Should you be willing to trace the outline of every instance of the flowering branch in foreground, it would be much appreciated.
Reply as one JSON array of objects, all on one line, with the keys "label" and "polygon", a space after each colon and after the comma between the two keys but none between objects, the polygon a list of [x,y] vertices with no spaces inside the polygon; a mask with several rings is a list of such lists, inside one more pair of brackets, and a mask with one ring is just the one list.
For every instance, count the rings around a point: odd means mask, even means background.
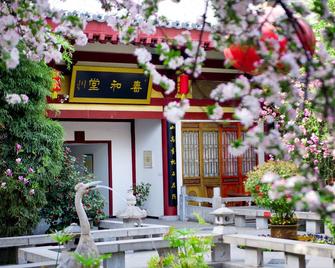
[{"label": "flowering branch in foreground", "polygon": [[[329,10],[328,1],[313,0],[311,10],[300,2],[292,2],[277,0],[270,5],[264,0],[211,0],[217,22],[210,26],[206,24],[206,31],[211,31],[211,38],[216,49],[221,52],[232,45],[237,45],[243,48],[252,46],[260,59],[255,63],[253,76],[241,76],[232,81],[220,84],[211,94],[211,98],[217,102],[215,109],[209,109],[209,116],[216,114],[215,119],[219,119],[219,107],[223,101],[236,99],[240,100],[240,104],[236,109],[234,116],[244,124],[246,133],[243,141],[234,141],[230,148],[230,152],[237,155],[242,153],[250,146],[262,148],[268,153],[275,155],[277,159],[289,159],[299,165],[301,176],[312,186],[301,201],[310,208],[328,216],[335,215],[335,208],[328,205],[334,203],[335,195],[334,191],[325,188],[320,175],[315,173],[315,165],[304,164],[305,149],[300,149],[303,131],[296,125],[291,123],[296,119],[298,109],[303,109],[308,98],[310,108],[322,122],[327,122],[329,135],[327,146],[332,162],[335,157],[334,141],[335,111],[335,61],[319,43],[314,53],[308,52],[299,33],[297,19],[313,14],[327,23],[323,33],[325,43],[332,45],[335,41],[335,17]],[[61,60],[60,47],[54,35],[64,35],[76,39],[79,44],[85,44],[85,37],[79,30],[84,26],[76,16],[67,16],[60,12],[50,11],[46,1],[33,1],[17,0],[12,2],[6,1],[0,4],[0,29],[4,33],[0,39],[0,59],[9,68],[15,68],[19,61],[19,45],[23,44],[23,51],[33,60],[57,61]],[[119,37],[122,42],[129,43],[141,32],[153,34],[158,18],[159,1],[155,0],[132,1],[120,0],[101,0],[102,6],[107,10],[108,24],[119,32]],[[200,46],[202,39],[197,42],[191,40],[189,33],[185,32],[157,46],[156,51],[164,67],[174,70],[178,73],[185,72],[197,77],[201,72],[201,68],[206,56],[205,51]],[[143,48],[135,50],[139,64],[148,74],[152,75],[154,84],[160,85],[167,95],[175,90],[175,82],[168,77],[159,73],[151,62],[151,54]],[[186,99],[179,103],[174,102],[165,108],[165,115],[173,122],[183,117],[189,104]],[[274,128],[263,132],[263,124],[267,125],[271,119],[270,115],[263,116],[262,105],[275,108],[281,116],[280,120],[273,118]],[[288,152],[287,139],[289,135],[300,140],[294,154]],[[262,38],[262,27],[269,23],[276,38]],[[53,32],[46,22],[46,17],[51,17],[58,26]],[[298,89],[295,85],[296,81],[304,81],[303,87]],[[318,88],[313,87],[311,81],[319,81]],[[293,186],[292,191],[300,190],[298,186]],[[285,48],[280,42],[286,38]],[[226,60],[227,67],[234,63]]]}]

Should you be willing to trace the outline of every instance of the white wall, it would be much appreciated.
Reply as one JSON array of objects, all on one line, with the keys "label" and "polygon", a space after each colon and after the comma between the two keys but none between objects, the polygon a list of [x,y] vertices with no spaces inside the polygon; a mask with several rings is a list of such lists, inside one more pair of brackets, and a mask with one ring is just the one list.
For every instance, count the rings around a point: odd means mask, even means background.
[{"label": "white wall", "polygon": [[[108,144],[95,143],[93,144],[77,144],[73,145],[69,144],[68,146],[71,150],[71,154],[76,157],[81,157],[85,154],[93,154],[93,173],[96,180],[101,181],[103,185],[109,185],[108,170]],[[104,211],[106,215],[109,215],[109,191],[105,189],[99,188],[98,190],[101,192],[104,198]]]},{"label": "white wall", "polygon": [[[159,217],[164,215],[163,194],[163,177],[162,154],[162,137],[161,120],[146,120],[143,119],[139,120],[135,120],[135,132],[136,154],[136,176],[137,184],[142,182],[151,184],[149,199],[147,201],[144,206],[147,210],[149,216],[154,216]],[[144,168],[143,157],[143,151],[152,151],[152,168]]]},{"label": "white wall", "polygon": [[65,141],[74,141],[74,131],[85,131],[85,140],[112,140],[112,175],[113,185],[109,185],[114,188],[113,199],[113,215],[126,207],[125,199],[128,191],[132,184],[132,169],[131,146],[131,139],[130,122],[87,122],[65,121],[59,122],[62,124],[65,130]]}]

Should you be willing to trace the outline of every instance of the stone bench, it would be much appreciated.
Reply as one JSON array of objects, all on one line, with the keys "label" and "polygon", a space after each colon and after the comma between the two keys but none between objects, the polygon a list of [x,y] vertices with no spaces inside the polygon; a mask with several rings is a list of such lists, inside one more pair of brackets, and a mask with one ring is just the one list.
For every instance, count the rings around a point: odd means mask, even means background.
[{"label": "stone bench", "polygon": [[[100,230],[92,230],[91,233],[95,240],[108,239],[108,238],[115,239],[134,237],[141,236],[149,237],[156,236],[162,236],[166,234],[169,230],[170,226],[156,225],[146,225],[148,226],[129,228],[110,229]],[[43,235],[34,235],[24,236],[8,237],[4,237],[0,238],[0,248],[15,247],[23,247],[41,245],[51,244],[55,244],[55,241],[47,234]]]},{"label": "stone bench", "polygon": [[[248,217],[252,218],[256,218],[256,229],[268,229],[268,221],[271,216],[271,212],[268,210],[262,209],[255,207],[240,207],[236,208],[232,207],[231,209],[235,212],[235,227],[246,227],[246,218]],[[319,215],[314,212],[308,212],[296,211],[295,213],[298,219],[305,221],[306,225],[306,232],[308,233],[317,234],[321,233],[321,228],[322,222]],[[324,225],[324,232],[326,235],[330,235],[329,229]]]},{"label": "stone bench", "polygon": [[45,262],[29,263],[25,264],[9,265],[0,266],[2,268],[36,268],[40,267],[42,268],[51,267],[55,267],[56,262],[54,261],[47,261]]},{"label": "stone bench", "polygon": [[237,245],[243,247],[245,251],[245,259],[244,257],[245,266],[263,266],[263,250],[271,250],[284,252],[286,259],[286,268],[306,268],[305,256],[307,255],[331,258],[333,261],[333,267],[335,268],[335,246],[331,245],[319,244],[310,242],[306,242],[291,240],[268,237],[261,237],[251,235],[235,234],[231,235],[223,235],[223,246]]},{"label": "stone bench", "polygon": [[[323,224],[321,220],[320,215],[314,212],[306,212],[298,211],[296,212],[295,212],[298,219],[300,220],[304,220],[306,223],[306,232],[309,233],[316,234],[321,233],[321,228],[322,224]],[[327,226],[325,224],[324,226],[324,234],[330,236],[331,234]]]},{"label": "stone bench", "polygon": [[246,218],[248,217],[252,218],[256,218],[256,229],[268,229],[268,220],[271,216],[271,212],[269,210],[259,209],[258,209],[254,207],[242,207],[244,208],[238,207],[231,207],[229,208],[233,210],[235,214],[235,226],[238,227],[246,227]]},{"label": "stone bench", "polygon": [[[157,250],[160,256],[164,256],[169,253],[175,253],[177,249],[169,247],[169,242],[162,237],[157,237],[153,238],[146,238],[123,240],[103,242],[96,242],[100,254],[112,253],[112,257],[109,259],[104,261],[104,268],[125,268],[125,252],[130,251]],[[42,261],[56,261],[58,246],[45,246],[47,247],[19,248],[19,254],[21,257],[21,261],[29,262]],[[212,236],[215,246],[212,251],[212,262],[221,262],[224,255],[222,252],[221,242],[222,236],[211,234],[202,234],[198,236]]]}]

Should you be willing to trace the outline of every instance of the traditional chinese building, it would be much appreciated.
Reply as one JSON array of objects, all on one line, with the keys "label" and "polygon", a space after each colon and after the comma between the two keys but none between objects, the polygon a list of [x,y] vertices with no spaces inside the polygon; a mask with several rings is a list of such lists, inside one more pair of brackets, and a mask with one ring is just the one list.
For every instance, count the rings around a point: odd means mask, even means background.
[{"label": "traditional chinese building", "polygon": [[[89,41],[85,47],[77,47],[73,57],[73,66],[68,70],[64,64],[55,66],[64,76],[61,89],[56,99],[50,100],[54,109],[49,111],[49,116],[63,124],[66,142],[76,156],[86,154],[86,166],[95,174],[96,178],[115,190],[111,192],[103,191],[106,198],[106,213],[113,215],[125,206],[124,197],[132,185],[143,182],[151,184],[150,195],[146,205],[149,216],[161,217],[177,215],[178,196],[182,185],[186,185],[188,194],[209,197],[213,194],[213,187],[220,187],[222,196],[244,195],[243,182],[245,173],[263,159],[263,154],[256,155],[255,151],[250,149],[241,157],[236,158],[229,154],[227,148],[231,141],[244,135],[243,128],[240,123],[232,119],[232,112],[237,104],[232,102],[224,104],[224,118],[229,119],[229,123],[209,121],[203,108],[215,102],[209,99],[209,93],[215,86],[224,81],[228,81],[238,75],[238,71],[224,68],[223,54],[211,49],[208,33],[204,33],[202,45],[207,51],[207,59],[204,64],[203,73],[192,83],[189,95],[191,107],[184,120],[176,125],[168,123],[163,116],[163,108],[168,102],[181,98],[177,92],[165,97],[161,88],[152,84],[151,79],[143,74],[143,70],[138,68],[136,58],[133,54],[135,47],[144,46],[153,52],[153,47],[167,38],[175,36],[188,29],[193,39],[198,40],[200,33],[200,25],[175,22],[159,26],[155,35],[141,35],[130,45],[124,45],[119,42],[117,33],[107,26],[102,16],[90,16],[85,30]],[[158,56],[153,55],[153,62],[160,71],[173,79],[177,79],[174,72],[163,70],[158,60]]]}]

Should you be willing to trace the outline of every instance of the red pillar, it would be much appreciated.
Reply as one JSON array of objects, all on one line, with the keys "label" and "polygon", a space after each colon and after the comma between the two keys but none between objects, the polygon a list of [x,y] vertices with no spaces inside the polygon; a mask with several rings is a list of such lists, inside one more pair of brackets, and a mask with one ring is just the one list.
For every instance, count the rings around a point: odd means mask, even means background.
[{"label": "red pillar", "polygon": [[163,184],[164,204],[164,215],[167,216],[173,216],[177,215],[177,207],[171,206],[169,206],[168,198],[170,197],[168,196],[169,190],[169,185],[168,181],[169,177],[168,170],[168,159],[167,132],[167,124],[166,119],[162,119],[161,121],[162,129],[162,147],[163,167]]}]

